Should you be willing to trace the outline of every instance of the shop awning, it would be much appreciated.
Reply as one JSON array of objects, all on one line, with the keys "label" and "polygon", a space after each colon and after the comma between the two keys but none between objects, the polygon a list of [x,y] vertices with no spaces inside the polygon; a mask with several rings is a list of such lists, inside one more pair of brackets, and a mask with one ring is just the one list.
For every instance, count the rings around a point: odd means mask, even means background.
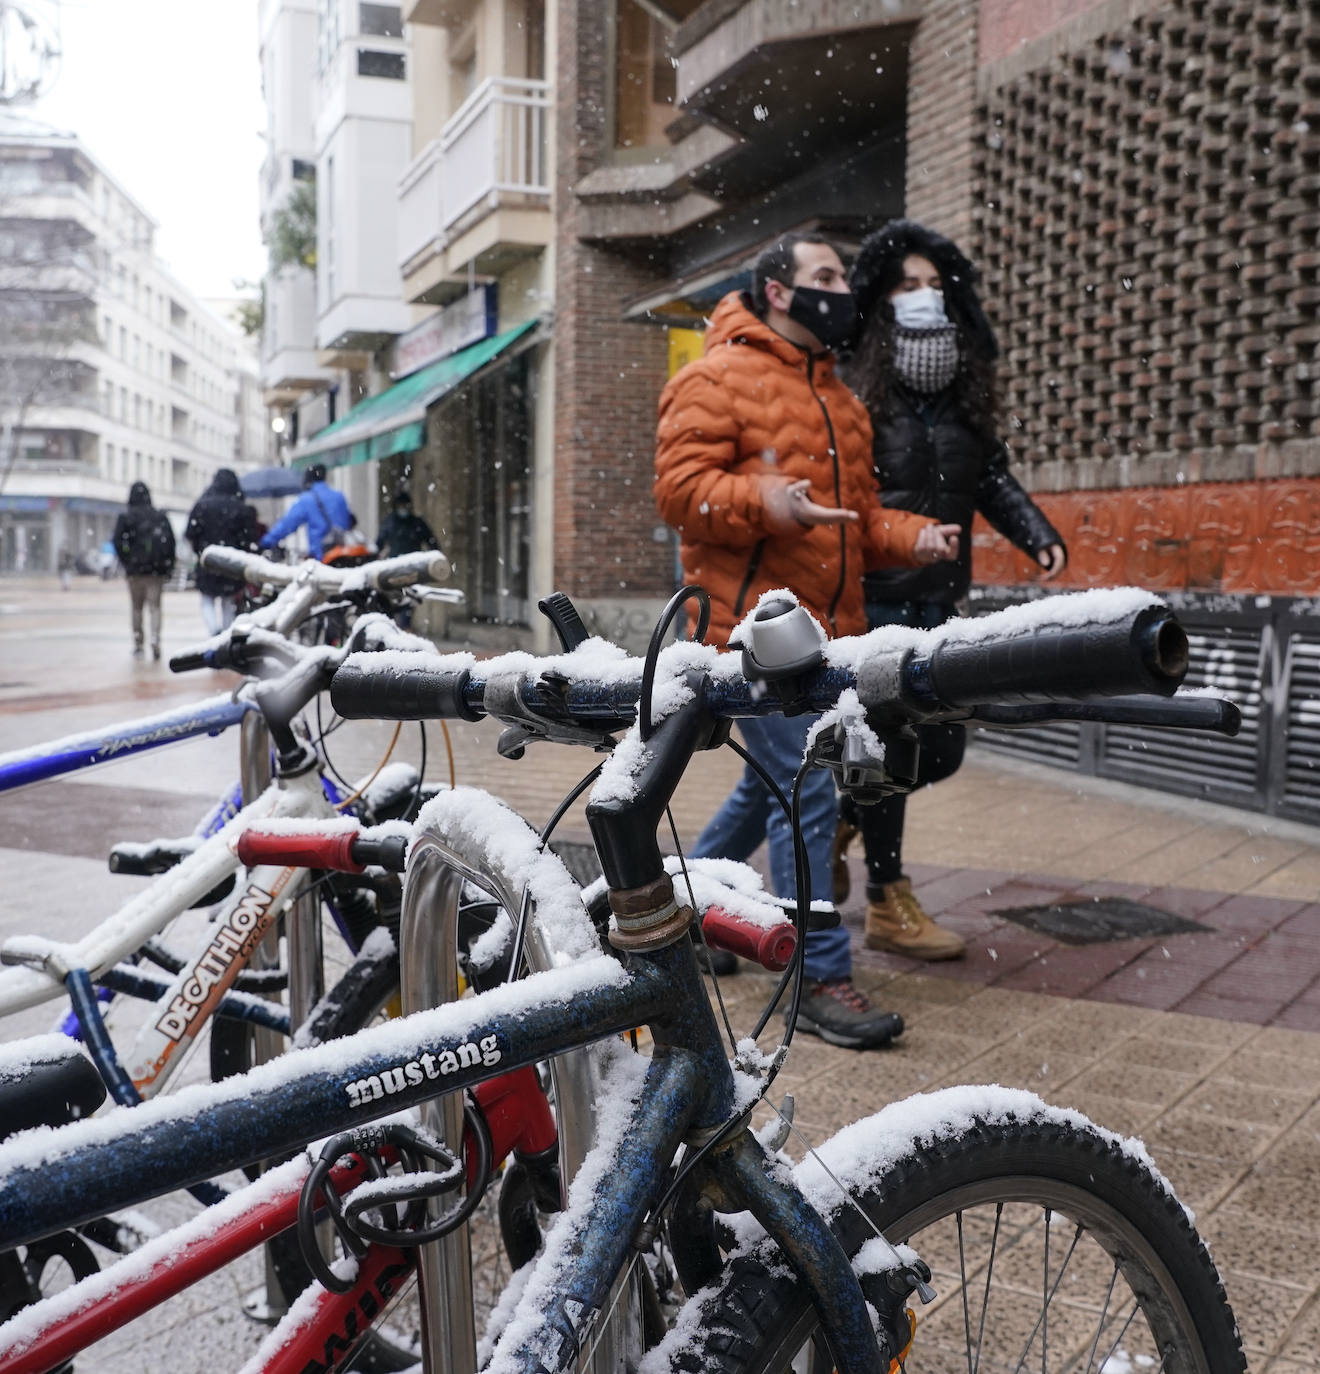
[{"label": "shop awning", "polygon": [[534,319],[464,349],[419,370],[378,395],[364,399],[348,413],[293,451],[290,464],[297,469],[316,461],[330,467],[363,463],[418,449],[424,445],[426,410],[530,332],[540,321]]}]

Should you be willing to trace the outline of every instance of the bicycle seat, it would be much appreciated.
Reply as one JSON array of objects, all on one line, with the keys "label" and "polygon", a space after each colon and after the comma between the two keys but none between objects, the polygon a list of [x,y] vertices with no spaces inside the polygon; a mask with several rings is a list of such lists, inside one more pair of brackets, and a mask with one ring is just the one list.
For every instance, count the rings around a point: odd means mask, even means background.
[{"label": "bicycle seat", "polygon": [[0,1050],[0,1141],[22,1130],[41,1125],[59,1125],[91,1115],[106,1098],[106,1089],[93,1063],[75,1044],[63,1036],[47,1035],[13,1043]]}]

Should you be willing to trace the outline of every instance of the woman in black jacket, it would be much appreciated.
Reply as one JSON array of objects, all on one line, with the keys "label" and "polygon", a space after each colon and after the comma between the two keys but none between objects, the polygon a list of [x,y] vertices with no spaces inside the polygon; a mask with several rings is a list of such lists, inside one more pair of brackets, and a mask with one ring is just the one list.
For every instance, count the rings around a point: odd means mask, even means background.
[{"label": "woman in black jacket", "polygon": [[[885,506],[918,512],[961,527],[958,559],[925,567],[868,573],[864,581],[869,627],[893,623],[928,629],[954,617],[971,581],[971,525],[976,512],[1041,565],[1046,580],[1059,575],[1067,561],[1061,537],[1008,470],[1007,452],[995,425],[995,338],[976,295],[976,269],[950,240],[913,221],[898,220],[865,239],[850,277],[860,321],[857,343],[845,375],[871,413],[875,472]],[[960,957],[963,939],[933,922],[912,893],[901,859],[905,797],[895,796],[845,815],[836,846],[836,900],[847,882],[846,847],[860,827],[867,865],[867,946],[929,960]],[[959,768],[965,745],[964,726],[922,726],[918,785],[939,781]]]}]

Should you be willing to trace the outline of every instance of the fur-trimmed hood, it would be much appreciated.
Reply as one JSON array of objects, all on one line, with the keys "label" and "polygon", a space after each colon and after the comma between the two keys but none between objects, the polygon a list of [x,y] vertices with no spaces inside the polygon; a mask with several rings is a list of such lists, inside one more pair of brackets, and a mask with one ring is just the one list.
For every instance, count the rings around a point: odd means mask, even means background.
[{"label": "fur-trimmed hood", "polygon": [[962,332],[969,346],[988,360],[997,358],[999,350],[995,335],[983,311],[976,288],[980,276],[971,262],[950,239],[915,221],[902,219],[892,221],[865,239],[850,272],[850,282],[862,327],[879,310],[890,311],[889,295],[901,281],[904,258],[913,254],[927,257],[939,270],[943,282],[946,313]]}]

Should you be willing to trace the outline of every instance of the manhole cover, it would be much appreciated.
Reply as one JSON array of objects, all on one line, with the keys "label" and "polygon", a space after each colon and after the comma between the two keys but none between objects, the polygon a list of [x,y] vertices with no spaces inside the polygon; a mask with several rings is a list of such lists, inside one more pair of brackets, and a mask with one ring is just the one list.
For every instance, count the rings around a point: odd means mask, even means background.
[{"label": "manhole cover", "polygon": [[995,914],[1065,944],[1081,945],[1127,939],[1146,939],[1175,934],[1208,930],[1206,926],[1155,907],[1122,898],[1102,898],[998,910]]}]

